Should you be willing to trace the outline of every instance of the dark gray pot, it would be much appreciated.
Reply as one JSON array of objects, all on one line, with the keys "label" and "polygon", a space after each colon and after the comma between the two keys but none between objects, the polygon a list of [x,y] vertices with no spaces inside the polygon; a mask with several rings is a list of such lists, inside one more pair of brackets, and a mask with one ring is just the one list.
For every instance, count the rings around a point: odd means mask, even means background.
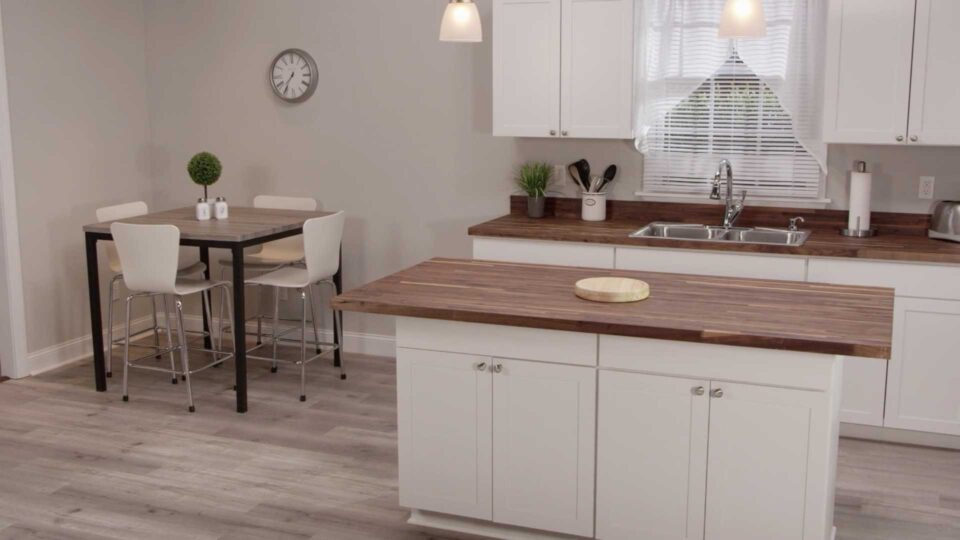
[{"label": "dark gray pot", "polygon": [[528,196],[527,201],[527,214],[529,218],[542,218],[544,214],[546,197],[532,197]]}]

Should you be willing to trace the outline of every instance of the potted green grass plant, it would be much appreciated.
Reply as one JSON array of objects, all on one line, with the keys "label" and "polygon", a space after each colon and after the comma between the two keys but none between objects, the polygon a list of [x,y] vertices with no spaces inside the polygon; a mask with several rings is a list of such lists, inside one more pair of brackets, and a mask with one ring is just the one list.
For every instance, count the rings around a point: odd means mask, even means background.
[{"label": "potted green grass plant", "polygon": [[217,182],[222,172],[222,166],[220,161],[214,154],[207,152],[200,152],[192,157],[187,166],[188,172],[193,182],[203,187],[204,193],[203,199],[207,202],[208,198],[207,188]]},{"label": "potted green grass plant", "polygon": [[531,218],[542,218],[544,214],[546,190],[552,179],[553,169],[550,164],[541,162],[532,162],[521,165],[516,178],[517,185],[527,196],[527,215]]}]

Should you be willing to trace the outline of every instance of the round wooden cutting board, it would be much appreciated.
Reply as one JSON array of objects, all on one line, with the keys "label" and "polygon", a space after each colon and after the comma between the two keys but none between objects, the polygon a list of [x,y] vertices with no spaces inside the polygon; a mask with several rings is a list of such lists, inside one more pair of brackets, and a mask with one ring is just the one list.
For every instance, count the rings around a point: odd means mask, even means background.
[{"label": "round wooden cutting board", "polygon": [[614,277],[597,277],[579,280],[575,286],[575,295],[586,300],[599,302],[616,303],[636,302],[648,298],[650,293],[649,286],[646,282],[634,279]]}]

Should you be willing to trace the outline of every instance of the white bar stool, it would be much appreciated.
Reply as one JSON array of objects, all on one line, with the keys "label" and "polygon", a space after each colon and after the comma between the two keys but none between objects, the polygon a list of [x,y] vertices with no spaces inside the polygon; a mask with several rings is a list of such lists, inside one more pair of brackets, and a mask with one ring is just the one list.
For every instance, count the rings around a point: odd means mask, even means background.
[{"label": "white bar stool", "polygon": [[[178,375],[183,375],[187,387],[188,411],[195,412],[192,392],[191,375],[223,362],[234,355],[218,350],[199,349],[213,354],[213,361],[199,369],[191,369],[183,318],[183,296],[199,293],[209,318],[209,297],[206,293],[212,289],[222,287],[227,298],[228,314],[232,314],[230,295],[230,284],[226,282],[178,277],[177,269],[179,256],[180,230],[172,225],[144,225],[120,223],[112,223],[111,232],[124,270],[123,277],[125,285],[132,293],[126,299],[123,386],[123,400],[128,402],[128,373],[130,367],[170,373],[175,380]],[[181,370],[177,370],[175,364],[168,369],[136,364],[137,362],[153,357],[153,353],[133,360],[129,359],[131,301],[139,297],[158,297],[162,297],[165,314],[169,313],[166,300],[169,295],[175,300],[179,344],[175,348],[168,330],[168,349],[157,351],[161,354],[179,351],[181,359]]]},{"label": "white bar stool", "polygon": [[[114,242],[105,242],[108,266],[113,274],[108,287],[108,304],[107,329],[108,335],[106,351],[106,377],[112,377],[112,355],[114,345],[122,342],[123,338],[113,338],[114,323],[113,312],[116,297],[116,286],[122,278],[122,267]],[[99,222],[109,222],[149,214],[148,206],[143,200],[96,209],[96,217]],[[206,265],[198,261],[186,263],[178,269],[178,276],[182,277],[197,276],[206,270]],[[154,334],[156,349],[160,349],[159,326],[157,319],[157,311],[156,298],[152,298],[152,330]],[[170,331],[169,319],[165,317],[166,332]],[[174,357],[171,353],[171,366],[175,365]],[[176,385],[177,379],[173,378],[171,382]],[[166,314],[166,305],[163,313]]]},{"label": "white bar stool", "polygon": [[[345,216],[342,211],[331,215],[307,220],[303,227],[303,250],[305,255],[303,266],[287,266],[247,280],[246,284],[273,287],[276,301],[280,288],[295,289],[299,291],[301,303],[300,338],[300,359],[295,361],[279,359],[278,354],[278,345],[283,335],[298,330],[293,328],[280,332],[278,311],[275,306],[271,340],[273,352],[272,357],[262,357],[248,354],[247,358],[272,362],[275,373],[278,362],[293,363],[301,367],[300,401],[305,401],[306,365],[333,352],[340,346],[333,343],[321,343],[316,333],[316,317],[318,310],[314,301],[313,286],[330,285],[336,295],[336,287],[332,279],[340,265],[340,250]],[[318,353],[307,358],[306,347],[308,297],[310,310],[314,321],[315,337]],[[331,310],[336,318],[339,343],[343,344],[342,331],[342,312]],[[341,356],[340,378],[345,380],[346,376]],[[267,345],[259,344],[248,351],[252,352]]]},{"label": "white bar stool", "polygon": [[[293,264],[302,263],[304,258],[303,239],[301,235],[297,235],[263,244],[258,251],[244,254],[244,269],[263,272],[275,270]],[[314,211],[318,208],[318,203],[314,198],[265,195],[259,195],[253,198],[253,208],[291,210]],[[220,275],[221,280],[226,280],[226,273],[232,269],[232,258],[220,259],[221,270]],[[262,312],[255,315],[257,322],[257,345],[262,344],[262,325],[264,316]],[[219,335],[221,340],[225,330],[221,317]],[[314,322],[315,340],[319,339]],[[277,299],[274,298],[274,312],[277,308]],[[221,313],[223,307],[221,298]]]}]

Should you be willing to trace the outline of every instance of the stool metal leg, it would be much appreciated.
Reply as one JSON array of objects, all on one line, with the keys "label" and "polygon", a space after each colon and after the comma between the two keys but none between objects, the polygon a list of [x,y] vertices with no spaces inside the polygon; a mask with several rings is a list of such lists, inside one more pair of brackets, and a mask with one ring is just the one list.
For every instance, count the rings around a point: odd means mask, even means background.
[{"label": "stool metal leg", "polygon": [[307,293],[309,297],[310,317],[312,321],[315,343],[315,351],[317,354],[321,354],[320,342],[320,338],[318,330],[318,325],[317,316],[319,312],[315,307],[315,292],[320,293],[318,286],[315,291],[313,285],[309,285],[307,289]]},{"label": "stool metal leg", "polygon": [[169,307],[166,295],[161,295],[161,301],[163,306],[164,322],[166,330],[170,361],[171,369],[171,384],[178,384],[175,353],[173,349],[173,329],[171,325],[171,319],[169,311]]},{"label": "stool metal leg", "polygon": [[175,302],[180,348],[182,368],[185,376],[188,400],[188,412],[195,412],[192,390],[189,362],[189,354],[184,330],[182,298],[177,297]]},{"label": "stool metal leg", "polygon": [[133,297],[131,296],[126,298],[125,323],[125,337],[124,341],[123,368],[122,397],[123,401],[129,401],[128,392],[129,353],[131,304]]},{"label": "stool metal leg", "polygon": [[306,371],[306,334],[307,328],[306,324],[307,308],[307,291],[304,289],[300,289],[301,303],[301,358],[299,363],[301,372],[300,391],[300,402],[306,401],[305,393]]},{"label": "stool metal leg", "polygon": [[[279,311],[280,289],[279,287],[274,287],[274,314],[272,326],[272,340],[273,353],[272,357],[275,359],[278,358],[279,326]],[[277,373],[279,364],[276,361],[272,363],[271,370],[272,373]]]},{"label": "stool metal leg", "polygon": [[[343,335],[343,324],[342,311],[338,310],[333,310],[334,316],[339,322],[336,329],[339,338],[338,343],[339,349],[341,353],[343,352],[343,346],[344,342]],[[341,354],[339,367],[340,371],[340,379],[344,381],[347,377],[345,369],[345,355]]]},{"label": "stool metal leg", "polygon": [[[157,312],[157,305],[156,296],[151,296],[152,306],[152,319],[154,339],[155,345],[158,352],[161,348],[160,343],[159,326]],[[157,359],[161,359],[162,355],[158,353],[156,357]]]},{"label": "stool metal leg", "polygon": [[109,283],[108,292],[108,304],[107,327],[108,336],[106,348],[106,377],[112,377],[112,368],[113,348],[114,344],[113,339],[113,330],[114,322],[113,318],[115,298],[114,295],[115,288],[119,275],[113,277]]}]

